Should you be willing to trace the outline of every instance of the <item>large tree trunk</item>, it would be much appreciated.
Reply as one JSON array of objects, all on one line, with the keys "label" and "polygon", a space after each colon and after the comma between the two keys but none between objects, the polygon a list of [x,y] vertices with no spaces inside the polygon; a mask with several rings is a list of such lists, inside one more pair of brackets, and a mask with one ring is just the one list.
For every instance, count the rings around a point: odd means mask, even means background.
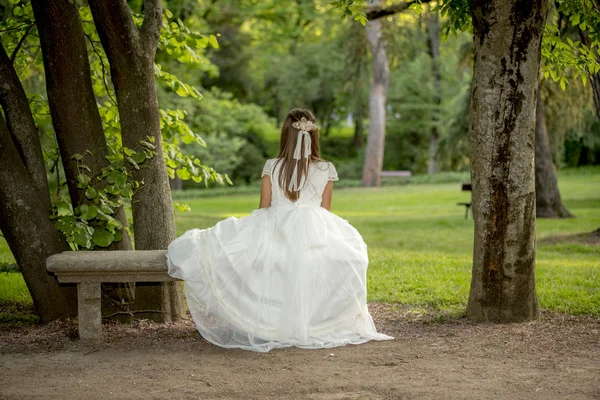
[{"label": "large tree trunk", "polygon": [[440,122],[439,113],[440,115],[441,93],[441,76],[439,64],[440,46],[440,32],[438,11],[430,9],[425,21],[426,23],[428,38],[427,42],[432,64],[432,72],[434,91],[434,95],[435,111],[431,129],[428,153],[428,174],[433,174],[440,171],[440,166],[439,157],[437,152],[438,148],[437,144],[439,137],[438,126]]},{"label": "large tree trunk", "polygon": [[367,37],[371,48],[373,63],[373,77],[371,85],[369,101],[369,130],[361,185],[366,186],[378,186],[382,183],[380,174],[382,169],[383,163],[385,140],[387,88],[389,81],[389,71],[387,55],[383,38],[381,23],[379,19],[375,19],[367,22]]},{"label": "large tree trunk", "polygon": [[471,319],[509,322],[530,320],[537,317],[538,311],[535,283],[535,200],[534,165],[535,109],[537,97],[541,39],[547,11],[547,0],[507,2],[503,0],[473,0],[471,7],[474,30],[474,72],[472,81],[469,138],[471,149],[471,173],[473,188],[473,214],[475,225],[473,271],[467,314]]},{"label": "large tree trunk", "polygon": [[[85,173],[92,177],[100,175],[103,168],[107,166],[108,149],[96,100],[93,90],[86,44],[77,4],[68,0],[57,0],[50,2],[33,0],[32,5],[41,42],[49,105],[73,208],[89,201],[85,196],[85,189],[78,188],[78,174]],[[104,284],[102,302],[104,314],[108,314],[125,309],[134,301],[135,283],[127,284]],[[111,245],[110,250],[132,250],[131,240],[125,230],[123,230],[122,240]],[[128,223],[123,209],[118,209],[115,216],[124,226]],[[83,162],[90,170],[80,170],[79,162],[72,157],[76,154],[84,156]]]},{"label": "large tree trunk", "polygon": [[[159,110],[154,78],[154,62],[162,21],[162,8],[159,0],[148,0],[144,2],[144,21],[140,28],[136,27],[126,0],[93,0],[89,3],[103,47],[110,62],[111,78],[115,88],[120,118],[123,145],[135,151],[145,150],[140,142],[153,137],[156,148],[154,157],[145,161],[134,175],[134,179],[144,184],[143,188],[135,193],[132,204],[136,249],[142,250],[153,249],[166,249],[170,242],[176,238],[173,207],[162,147]],[[136,309],[160,311],[160,314],[148,314],[149,318],[166,321],[179,318],[185,311],[181,288],[178,282],[160,284],[138,285],[136,292]]]},{"label": "large tree trunk", "polygon": [[60,287],[57,281],[46,272],[45,261],[48,256],[69,249],[61,233],[54,228],[54,223],[48,218],[51,213],[51,208],[43,157],[39,138],[24,90],[2,45],[0,45],[0,103],[7,121],[0,115],[0,216],[0,228],[22,273],[41,321],[46,322],[76,313],[76,290],[72,287]]},{"label": "large tree trunk", "polygon": [[565,218],[574,216],[563,206],[557,183],[557,179],[552,158],[552,154],[547,129],[544,104],[541,94],[541,90],[538,90],[536,113],[535,144],[535,179],[536,201],[536,218]]}]

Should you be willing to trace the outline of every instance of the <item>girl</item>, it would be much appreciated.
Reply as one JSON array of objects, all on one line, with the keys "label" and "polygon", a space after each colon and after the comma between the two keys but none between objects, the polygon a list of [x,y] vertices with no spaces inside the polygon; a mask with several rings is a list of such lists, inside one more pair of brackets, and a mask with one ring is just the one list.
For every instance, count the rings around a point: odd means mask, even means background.
[{"label": "girl", "polygon": [[319,158],[318,130],[313,114],[308,110],[292,109],[287,116],[282,127],[278,158],[267,160],[263,170],[260,208],[244,218],[228,218],[205,230],[192,229],[170,244],[167,256],[169,275],[185,281],[185,292],[189,308],[198,330],[206,340],[221,347],[238,348],[262,352],[281,347],[326,348],[348,344],[358,344],[373,340],[394,339],[376,331],[366,303],[366,272],[368,264],[367,247],[359,233],[345,220],[331,213],[332,183],[338,179],[334,165]]}]

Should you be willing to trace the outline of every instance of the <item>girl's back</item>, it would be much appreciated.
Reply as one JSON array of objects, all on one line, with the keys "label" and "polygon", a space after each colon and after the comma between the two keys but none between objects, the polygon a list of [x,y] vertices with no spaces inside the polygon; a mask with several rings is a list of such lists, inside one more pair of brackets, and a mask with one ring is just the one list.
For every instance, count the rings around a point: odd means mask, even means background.
[{"label": "girl's back", "polygon": [[301,183],[299,192],[300,192],[298,200],[294,202],[287,198],[284,191],[279,184],[279,174],[283,164],[280,159],[268,159],[262,171],[262,176],[269,175],[271,178],[272,191],[271,206],[284,205],[288,205],[293,204],[297,206],[307,206],[311,205],[320,206],[324,190],[329,181],[338,181],[338,176],[333,163],[322,160],[309,163],[307,177]]}]

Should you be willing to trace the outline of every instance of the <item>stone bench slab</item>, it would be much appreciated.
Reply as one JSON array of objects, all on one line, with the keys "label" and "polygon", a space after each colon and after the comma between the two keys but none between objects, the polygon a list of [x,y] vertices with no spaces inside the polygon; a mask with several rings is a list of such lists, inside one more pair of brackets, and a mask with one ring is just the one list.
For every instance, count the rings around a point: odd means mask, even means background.
[{"label": "stone bench slab", "polygon": [[157,282],[177,280],[167,275],[166,250],[139,250],[137,251],[91,251],[65,252],[53,255],[48,258],[46,264],[47,270],[57,276],[60,283],[93,282]]},{"label": "stone bench slab", "polygon": [[48,257],[46,261],[46,267],[49,272],[54,274],[60,283],[77,283],[78,295],[78,329],[80,339],[89,340],[99,340],[102,335],[101,300],[101,282],[164,282],[178,280],[167,275],[166,250],[138,250],[136,251],[89,251],[65,252]]}]

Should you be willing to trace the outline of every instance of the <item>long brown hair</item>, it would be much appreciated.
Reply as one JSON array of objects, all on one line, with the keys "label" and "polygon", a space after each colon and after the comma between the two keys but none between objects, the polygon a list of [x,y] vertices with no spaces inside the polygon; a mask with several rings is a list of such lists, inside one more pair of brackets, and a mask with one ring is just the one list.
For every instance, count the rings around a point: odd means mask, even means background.
[{"label": "long brown hair", "polygon": [[[307,177],[309,163],[316,162],[320,159],[319,133],[317,128],[309,132],[311,140],[311,153],[307,160],[304,156],[304,146],[302,146],[301,155],[301,159],[296,161],[293,157],[298,137],[299,129],[293,127],[292,124],[298,121],[303,117],[316,124],[316,120],[312,112],[306,109],[295,108],[288,113],[284,121],[281,131],[280,143],[278,159],[274,165],[281,164],[278,182],[280,187],[284,190],[286,197],[292,201],[298,200],[299,196],[300,185],[305,177]],[[297,186],[299,191],[290,191],[289,187],[296,163],[298,163]],[[306,138],[302,138],[303,143]]]}]

